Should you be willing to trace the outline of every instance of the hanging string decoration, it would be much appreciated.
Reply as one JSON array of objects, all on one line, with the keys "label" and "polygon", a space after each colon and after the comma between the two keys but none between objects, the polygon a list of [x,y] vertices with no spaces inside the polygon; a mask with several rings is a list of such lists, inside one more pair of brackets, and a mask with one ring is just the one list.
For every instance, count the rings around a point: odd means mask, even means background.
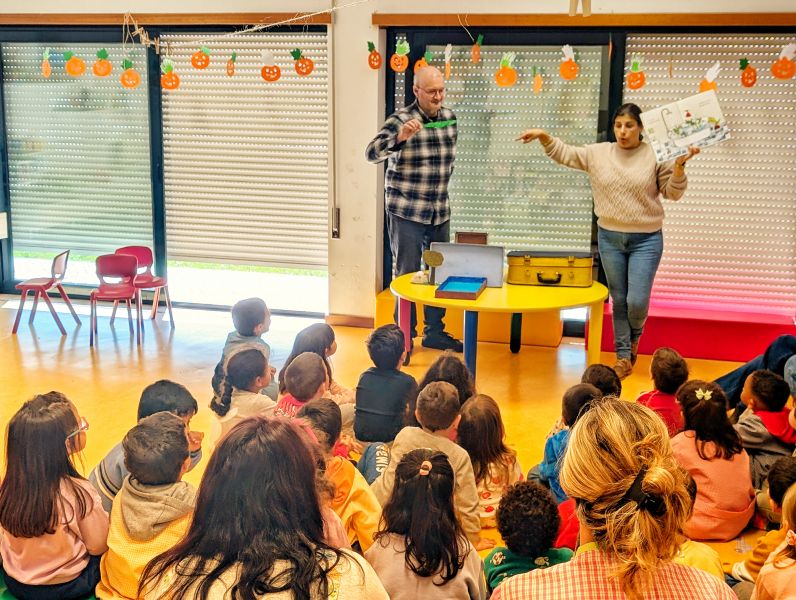
[{"label": "hanging string decoration", "polygon": [[562,51],[563,55],[561,59],[561,63],[559,67],[559,75],[565,80],[574,80],[577,76],[579,72],[579,66],[576,61],[574,51],[570,44],[562,46]]},{"label": "hanging string decoration", "polygon": [[122,63],[122,67],[123,71],[120,77],[120,81],[122,86],[127,89],[135,89],[140,85],[141,81],[140,75],[134,68],[133,62],[129,59],[125,59]]},{"label": "hanging string decoration", "polygon": [[408,68],[409,62],[408,56],[410,52],[410,48],[409,44],[406,40],[402,40],[397,42],[395,51],[390,59],[390,66],[393,71],[398,72],[404,72]]},{"label": "hanging string decoration", "polygon": [[626,79],[627,86],[629,89],[636,90],[641,89],[646,84],[646,77],[644,71],[640,68],[643,61],[643,55],[633,54],[631,57],[631,67]]},{"label": "hanging string decoration", "polygon": [[433,59],[433,53],[427,50],[420,59],[415,62],[413,69],[414,73],[416,73],[422,68],[429,66],[429,62]]},{"label": "hanging string decoration", "polygon": [[538,95],[542,91],[543,85],[543,81],[541,69],[533,66],[532,70],[533,82],[533,91],[534,95]]},{"label": "hanging string decoration", "polygon": [[112,65],[108,59],[108,53],[106,49],[102,47],[96,54],[97,59],[92,66],[92,71],[95,76],[100,77],[106,77],[110,75],[112,71]]},{"label": "hanging string decoration", "polygon": [[49,78],[52,73],[52,68],[49,60],[50,56],[50,49],[49,47],[44,50],[42,57],[41,68],[41,73],[44,78]]},{"label": "hanging string decoration", "polygon": [[63,56],[65,61],[65,70],[67,74],[73,77],[77,77],[83,75],[86,69],[85,61],[70,51],[66,51]]},{"label": "hanging string decoration", "polygon": [[271,51],[263,51],[261,55],[264,65],[261,70],[261,75],[264,80],[268,82],[273,82],[278,81],[281,77],[281,69],[276,63],[275,57]]},{"label": "hanging string decoration", "polygon": [[237,57],[237,53],[233,51],[230,58],[227,62],[226,67],[226,72],[227,76],[232,77],[235,73],[235,65]]},{"label": "hanging string decoration", "polygon": [[699,87],[699,92],[703,92],[711,90],[715,91],[717,87],[716,78],[721,69],[720,62],[717,61],[707,70],[705,76],[701,81]]},{"label": "hanging string decoration", "polygon": [[476,40],[473,44],[471,48],[471,62],[474,64],[478,64],[481,59],[481,47],[483,43],[484,36],[481,34],[479,34]]},{"label": "hanging string decoration", "polygon": [[740,80],[743,87],[751,88],[756,84],[757,78],[757,71],[749,62],[747,58],[742,58],[740,61],[740,69],[741,73]]},{"label": "hanging string decoration", "polygon": [[210,52],[208,48],[203,46],[191,56],[191,63],[194,68],[201,70],[205,69],[209,66],[210,62]]},{"label": "hanging string decoration", "polygon": [[517,78],[517,73],[513,65],[514,61],[516,57],[516,53],[512,52],[507,52],[502,55],[498,71],[495,74],[495,81],[499,87],[510,87],[516,84]]},{"label": "hanging string decoration", "polygon": [[174,70],[174,66],[173,61],[169,59],[165,59],[161,66],[162,75],[160,80],[162,88],[169,91],[176,90],[180,84],[180,78]]},{"label": "hanging string decoration", "polygon": [[304,56],[301,50],[297,48],[290,52],[295,62],[294,66],[296,73],[300,76],[307,76],[311,74],[314,69],[314,63],[311,59]]},{"label": "hanging string decoration", "polygon": [[368,64],[371,69],[376,70],[380,69],[382,62],[382,57],[376,48],[375,44],[368,40]]},{"label": "hanging string decoration", "polygon": [[792,43],[784,46],[777,60],[772,63],[771,70],[772,75],[777,79],[786,80],[793,78],[796,73],[796,43]]}]

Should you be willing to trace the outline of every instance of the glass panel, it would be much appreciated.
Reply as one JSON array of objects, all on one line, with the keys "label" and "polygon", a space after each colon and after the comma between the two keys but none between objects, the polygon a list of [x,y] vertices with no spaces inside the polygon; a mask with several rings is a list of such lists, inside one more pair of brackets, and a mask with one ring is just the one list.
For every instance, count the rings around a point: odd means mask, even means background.
[{"label": "glass panel", "polygon": [[[76,283],[95,283],[94,258],[124,245],[152,245],[152,230],[149,129],[146,58],[143,48],[129,47],[123,52],[120,44],[51,44],[49,60],[51,75],[46,79],[42,73],[42,58],[47,45],[35,43],[3,43],[2,47],[6,125],[8,149],[14,277],[18,279],[48,275],[54,254],[66,249],[72,250],[66,281]],[[136,89],[126,89],[120,84],[121,62],[130,57],[142,82]],[[71,77],[65,70],[64,51],[70,51],[85,62],[85,74]],[[112,72],[104,77],[93,75],[92,68],[101,47],[106,48]]]},{"label": "glass panel", "polygon": [[[483,46],[479,64],[470,61],[471,46],[453,46],[451,78],[447,82],[446,105],[456,112],[459,132],[455,170],[450,187],[452,236],[457,231],[488,232],[490,244],[505,246],[507,250],[530,249],[586,251],[591,250],[592,198],[588,177],[583,173],[567,170],[548,159],[538,143],[526,146],[514,140],[520,132],[530,127],[540,127],[574,145],[598,142],[598,116],[603,98],[604,47],[582,46],[575,48],[580,69],[578,77],[569,82],[558,75],[562,52],[560,46]],[[497,87],[495,76],[504,52],[516,52],[517,83],[511,87]],[[428,46],[433,55],[432,64],[442,64],[445,46]],[[533,93],[533,67],[542,75],[543,83],[541,93]]]}]

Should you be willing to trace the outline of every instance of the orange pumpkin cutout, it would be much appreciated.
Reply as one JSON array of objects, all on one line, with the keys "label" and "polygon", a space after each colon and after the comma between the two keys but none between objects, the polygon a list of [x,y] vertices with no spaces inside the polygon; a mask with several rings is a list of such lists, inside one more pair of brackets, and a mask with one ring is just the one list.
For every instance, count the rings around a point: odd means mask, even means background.
[{"label": "orange pumpkin cutout", "polygon": [[111,74],[112,70],[112,66],[108,58],[108,54],[107,49],[103,48],[96,53],[97,58],[92,67],[92,71],[96,77],[105,77]]},{"label": "orange pumpkin cutout", "polygon": [[377,70],[381,67],[382,63],[382,56],[377,50],[374,43],[369,41],[368,44],[369,55],[368,56],[368,64],[371,69]]},{"label": "orange pumpkin cutout", "polygon": [[704,79],[701,80],[699,87],[699,93],[717,89],[716,78],[720,70],[720,62],[716,61],[706,72]]},{"label": "orange pumpkin cutout", "polygon": [[176,90],[180,84],[180,79],[174,70],[174,66],[172,61],[166,58],[161,66],[162,73],[160,81],[161,85],[164,90]]},{"label": "orange pumpkin cutout", "polygon": [[205,69],[209,66],[210,62],[210,52],[208,48],[203,46],[191,56],[191,63],[193,67],[200,70]]},{"label": "orange pumpkin cutout", "polygon": [[796,42],[785,46],[782,50],[777,60],[772,63],[771,70],[772,75],[777,79],[784,80],[788,80],[792,78],[796,75]]},{"label": "orange pumpkin cutout", "polygon": [[77,77],[83,75],[86,69],[86,65],[84,60],[78,57],[68,50],[67,52],[64,52],[65,68],[67,74],[73,77]]},{"label": "orange pumpkin cutout", "polygon": [[141,81],[140,75],[133,67],[133,63],[129,59],[125,59],[122,64],[123,71],[120,77],[120,81],[122,86],[127,89],[135,89],[140,85]]},{"label": "orange pumpkin cutout", "polygon": [[296,73],[300,76],[307,76],[311,74],[314,69],[314,62],[310,59],[304,56],[300,49],[296,49],[290,52],[295,62],[294,66]]},{"label": "orange pumpkin cutout", "polygon": [[516,55],[514,52],[508,52],[503,54],[499,68],[495,75],[495,81],[499,87],[510,87],[516,84],[517,78],[517,73],[513,66]]},{"label": "orange pumpkin cutout", "polygon": [[577,78],[579,71],[579,66],[575,60],[574,51],[572,47],[567,44],[562,47],[563,56],[559,68],[559,73],[562,79],[570,81]]},{"label": "orange pumpkin cutout", "polygon": [[235,73],[235,65],[237,57],[237,53],[233,52],[230,58],[227,62],[226,67],[226,72],[227,76],[232,77]]},{"label": "orange pumpkin cutout", "polygon": [[636,90],[641,89],[646,84],[646,77],[644,72],[641,68],[641,64],[643,60],[643,56],[633,54],[631,57],[631,67],[626,79],[627,86],[629,89]]},{"label": "orange pumpkin cutout", "polygon": [[269,51],[264,51],[262,54],[262,58],[264,65],[261,70],[261,75],[264,80],[268,82],[274,82],[279,80],[281,76],[281,69],[276,63],[273,53]]},{"label": "orange pumpkin cutout", "polygon": [[420,59],[416,61],[412,72],[417,73],[421,68],[429,66],[429,62],[433,57],[433,53],[427,51]]},{"label": "orange pumpkin cutout", "polygon": [[471,62],[474,64],[478,64],[481,59],[481,46],[483,43],[484,36],[480,33],[478,37],[474,43],[471,48]]},{"label": "orange pumpkin cutout", "polygon": [[740,59],[740,65],[741,75],[740,79],[743,87],[751,88],[756,84],[757,78],[757,72],[755,68],[751,66],[746,58]]},{"label": "orange pumpkin cutout", "polygon": [[50,77],[52,73],[51,65],[49,61],[50,53],[50,48],[47,48],[44,52],[42,56],[41,71],[42,76],[46,78]]},{"label": "orange pumpkin cutout", "polygon": [[393,71],[401,73],[406,71],[409,65],[408,55],[410,52],[410,46],[406,40],[397,41],[395,52],[390,59],[390,66]]}]

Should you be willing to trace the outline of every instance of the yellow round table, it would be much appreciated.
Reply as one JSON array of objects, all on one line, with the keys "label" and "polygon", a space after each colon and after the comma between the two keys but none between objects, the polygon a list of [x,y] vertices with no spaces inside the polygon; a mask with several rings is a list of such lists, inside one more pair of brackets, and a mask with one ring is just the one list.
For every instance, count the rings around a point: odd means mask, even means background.
[{"label": "yellow round table", "polygon": [[410,332],[411,302],[417,302],[425,305],[446,308],[458,308],[464,310],[464,358],[469,370],[475,378],[476,368],[478,312],[495,312],[512,313],[511,349],[515,352],[519,350],[519,338],[522,313],[556,310],[588,306],[589,311],[586,341],[587,364],[599,363],[603,317],[603,304],[608,295],[608,289],[596,281],[589,287],[568,287],[517,285],[504,283],[500,288],[486,287],[476,300],[460,300],[435,297],[436,285],[411,283],[412,274],[405,274],[393,280],[390,287],[391,291],[399,300],[399,324],[405,336],[407,353],[410,349]]}]

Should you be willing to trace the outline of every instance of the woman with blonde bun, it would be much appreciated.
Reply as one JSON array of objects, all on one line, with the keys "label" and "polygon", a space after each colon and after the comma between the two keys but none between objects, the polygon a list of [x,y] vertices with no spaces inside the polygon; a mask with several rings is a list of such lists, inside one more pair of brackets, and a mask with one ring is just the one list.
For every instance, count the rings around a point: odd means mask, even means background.
[{"label": "woman with blonde bun", "polygon": [[689,514],[690,500],[686,486],[686,476],[673,457],[667,429],[662,420],[651,410],[639,404],[608,398],[594,404],[577,422],[572,431],[560,476],[561,484],[568,496],[575,499],[577,516],[580,523],[580,544],[571,562],[522,574],[506,580],[494,593],[492,599],[578,600],[708,600],[735,600],[734,592],[717,578],[697,569],[674,563],[680,533]]}]

